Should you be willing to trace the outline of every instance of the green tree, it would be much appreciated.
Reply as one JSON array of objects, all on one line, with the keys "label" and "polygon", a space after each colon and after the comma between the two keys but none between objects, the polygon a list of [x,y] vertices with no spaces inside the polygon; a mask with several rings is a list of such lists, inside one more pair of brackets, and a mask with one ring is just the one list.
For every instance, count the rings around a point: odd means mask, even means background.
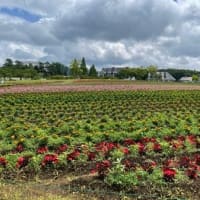
[{"label": "green tree", "polygon": [[86,64],[85,58],[83,57],[81,61],[80,68],[80,74],[84,76],[88,75],[88,70]]},{"label": "green tree", "polygon": [[79,62],[75,59],[71,62],[70,67],[70,74],[74,77],[79,77],[80,75],[80,71]]},{"label": "green tree", "polygon": [[97,77],[97,71],[94,64],[90,67],[89,72],[89,76],[92,77]]},{"label": "green tree", "polygon": [[3,67],[13,67],[13,63],[12,59],[8,58],[5,60],[5,64],[4,62]]},{"label": "green tree", "polygon": [[147,67],[147,69],[149,77],[147,78],[152,79],[157,79],[158,78],[157,73],[157,67],[153,65],[151,65]]},{"label": "green tree", "polygon": [[49,75],[52,75],[50,76],[55,75],[64,75],[65,70],[65,66],[62,64],[58,62],[54,62],[56,63],[51,63],[48,67],[48,71]]},{"label": "green tree", "polygon": [[24,66],[22,62],[17,60],[15,62],[15,67],[20,68],[27,68],[27,66]]},{"label": "green tree", "polygon": [[192,77],[193,82],[194,81],[198,81],[199,80],[199,76],[194,74]]}]

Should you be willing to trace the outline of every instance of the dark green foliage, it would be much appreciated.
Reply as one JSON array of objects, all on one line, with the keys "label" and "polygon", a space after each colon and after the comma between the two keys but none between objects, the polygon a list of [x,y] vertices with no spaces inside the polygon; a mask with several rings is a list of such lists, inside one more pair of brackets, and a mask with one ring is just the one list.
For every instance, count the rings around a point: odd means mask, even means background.
[{"label": "dark green foliage", "polygon": [[80,72],[82,76],[84,76],[88,75],[88,70],[86,64],[85,58],[83,57],[81,61],[80,68]]},{"label": "dark green foliage", "polygon": [[80,75],[80,71],[79,62],[75,59],[71,62],[70,67],[70,75],[74,77],[79,77]]},{"label": "dark green foliage", "polygon": [[93,77],[97,77],[97,73],[94,63],[90,68],[89,72],[89,76]]},{"label": "dark green foliage", "polygon": [[126,67],[128,68],[125,68],[119,71],[118,75],[116,76],[119,78],[129,78],[134,77],[138,80],[143,80],[147,79],[148,75],[148,69],[146,68],[132,68]]},{"label": "dark green foliage", "polygon": [[23,62],[16,60],[14,63],[11,58],[10,60],[8,57],[0,70],[0,77],[9,78],[15,77],[19,77],[20,79],[25,78],[31,78],[44,77],[60,75],[64,76],[68,75],[68,67],[58,62],[51,63],[45,62],[46,63],[40,62],[36,65],[33,66],[33,64],[24,64]]}]

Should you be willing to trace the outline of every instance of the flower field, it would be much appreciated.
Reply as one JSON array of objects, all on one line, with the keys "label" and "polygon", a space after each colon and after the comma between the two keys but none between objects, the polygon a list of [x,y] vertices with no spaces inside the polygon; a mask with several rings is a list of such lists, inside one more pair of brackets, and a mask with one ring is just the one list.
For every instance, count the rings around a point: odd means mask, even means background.
[{"label": "flower field", "polygon": [[147,192],[159,187],[179,188],[181,194],[187,195],[187,190],[197,190],[195,194],[200,195],[198,190],[200,179],[200,92],[196,90],[189,91],[98,91],[73,92],[13,94],[0,95],[0,175],[2,179],[10,179],[23,177],[30,178],[40,174],[51,175],[50,171],[63,172],[73,172],[85,174],[92,174],[108,187],[129,192],[140,191]]},{"label": "flower field", "polygon": [[32,81],[27,83],[23,83],[19,82],[12,85],[13,83],[11,85],[7,86],[1,86],[0,89],[0,94],[17,93],[28,93],[55,92],[69,92],[74,91],[78,92],[83,91],[126,91],[145,90],[143,91],[150,90],[156,90],[160,91],[165,90],[200,90],[200,85],[198,84],[180,83],[159,83],[159,84],[155,82],[150,83],[142,82],[119,81],[119,80],[115,81],[101,80],[98,82],[93,80],[89,81],[77,80],[78,81],[70,82],[56,82],[58,81],[48,83],[48,82],[41,83],[37,83],[37,84]]}]

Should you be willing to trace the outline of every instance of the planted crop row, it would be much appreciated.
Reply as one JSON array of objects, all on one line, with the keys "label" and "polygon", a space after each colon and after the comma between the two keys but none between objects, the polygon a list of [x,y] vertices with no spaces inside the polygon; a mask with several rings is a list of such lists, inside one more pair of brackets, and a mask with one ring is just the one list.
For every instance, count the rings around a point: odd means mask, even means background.
[{"label": "planted crop row", "polygon": [[50,168],[54,169],[65,170],[71,168],[76,169],[77,164],[85,167],[88,171],[97,173],[107,184],[128,189],[134,186],[153,183],[163,184],[168,182],[173,183],[189,183],[194,181],[199,182],[200,168],[200,157],[199,153],[200,143],[200,91],[134,91],[118,92],[81,92],[59,93],[24,94],[0,95],[0,165],[2,177],[6,178],[9,173],[15,173],[18,171],[28,171],[35,174]]}]

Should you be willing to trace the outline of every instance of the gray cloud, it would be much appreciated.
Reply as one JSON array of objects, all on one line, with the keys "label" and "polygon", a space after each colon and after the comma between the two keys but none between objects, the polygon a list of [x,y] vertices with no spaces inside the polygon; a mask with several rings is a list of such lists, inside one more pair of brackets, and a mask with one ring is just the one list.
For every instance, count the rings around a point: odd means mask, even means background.
[{"label": "gray cloud", "polygon": [[54,32],[57,37],[62,40],[69,39],[85,38],[97,40],[101,40],[116,41],[124,39],[128,39],[145,40],[155,38],[160,35],[164,33],[166,27],[171,24],[176,24],[180,18],[180,14],[177,5],[173,1],[166,4],[158,3],[158,0],[148,0],[138,1],[132,0],[128,1],[112,0],[109,1],[105,0],[98,0],[96,1],[90,1],[86,4],[76,4],[71,11],[63,16],[57,21],[55,23]]},{"label": "gray cloud", "polygon": [[43,0],[28,0],[24,1],[18,0],[12,0],[8,1],[0,2],[0,6],[15,7],[19,7],[43,16],[43,17],[38,23],[30,23],[24,20],[13,17],[0,14],[0,49],[2,53],[0,57],[1,64],[6,57],[24,60],[59,61],[67,64],[74,58],[86,57],[88,64],[95,64],[99,67],[114,65],[118,66],[123,65],[146,65],[155,64],[159,66],[182,67],[194,68],[198,69],[200,65],[200,49],[199,45],[200,31],[200,22],[199,18],[200,8],[200,2],[197,0],[184,0],[176,2],[168,0],[122,0],[59,0],[55,1]]}]

